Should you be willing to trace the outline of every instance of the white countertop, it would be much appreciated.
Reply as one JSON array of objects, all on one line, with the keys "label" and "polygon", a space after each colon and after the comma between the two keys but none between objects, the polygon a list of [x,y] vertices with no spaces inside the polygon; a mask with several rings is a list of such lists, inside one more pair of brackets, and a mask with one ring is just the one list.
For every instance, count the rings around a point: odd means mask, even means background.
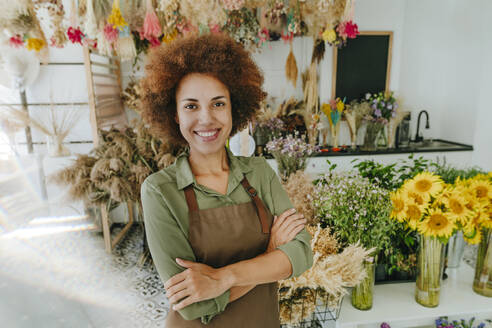
[{"label": "white countertop", "polygon": [[340,312],[339,318],[336,323],[338,328],[344,328],[360,326],[371,327],[379,327],[382,322],[388,322],[392,328],[403,327],[413,327],[421,325],[432,325],[439,316],[448,316],[453,319],[469,318],[474,316],[478,319],[492,318],[492,298],[485,297],[475,293],[472,288],[474,269],[463,261],[458,269],[447,269],[448,278],[442,282],[439,307],[427,308],[418,304],[414,298],[415,283],[404,283],[376,285],[374,290],[373,307],[368,311],[359,311],[351,305],[350,295],[345,297]]}]

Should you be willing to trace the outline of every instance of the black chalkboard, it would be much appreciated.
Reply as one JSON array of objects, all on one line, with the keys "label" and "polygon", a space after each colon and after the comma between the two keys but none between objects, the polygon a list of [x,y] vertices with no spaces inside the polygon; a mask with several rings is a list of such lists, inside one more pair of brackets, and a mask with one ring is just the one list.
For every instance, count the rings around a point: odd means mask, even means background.
[{"label": "black chalkboard", "polygon": [[392,32],[379,32],[375,35],[367,34],[363,34],[354,39],[349,39],[346,46],[340,49],[336,49],[334,54],[336,71],[335,97],[346,98],[348,103],[352,100],[362,98],[367,92],[374,93],[386,90],[389,80],[389,70],[391,58],[391,52]]}]

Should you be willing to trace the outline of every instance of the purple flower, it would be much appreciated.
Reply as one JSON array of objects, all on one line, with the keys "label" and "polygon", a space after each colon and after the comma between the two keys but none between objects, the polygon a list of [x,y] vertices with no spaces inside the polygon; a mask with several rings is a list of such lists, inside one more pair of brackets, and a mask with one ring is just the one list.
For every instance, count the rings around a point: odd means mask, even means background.
[{"label": "purple flower", "polygon": [[393,109],[393,105],[390,103],[387,104],[387,109],[392,110]]},{"label": "purple flower", "polygon": [[381,117],[382,115],[381,110],[379,109],[375,109],[374,113],[376,116],[377,117]]},{"label": "purple flower", "polygon": [[391,114],[393,118],[396,117],[396,111],[392,111],[392,114]]}]

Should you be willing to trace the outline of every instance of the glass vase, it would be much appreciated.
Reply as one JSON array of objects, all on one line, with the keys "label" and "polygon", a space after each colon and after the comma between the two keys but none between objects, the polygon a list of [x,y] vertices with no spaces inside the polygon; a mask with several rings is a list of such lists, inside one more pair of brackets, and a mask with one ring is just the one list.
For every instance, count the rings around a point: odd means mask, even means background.
[{"label": "glass vase", "polygon": [[376,138],[376,143],[377,149],[387,149],[388,147],[388,141],[387,134],[386,129],[387,131],[387,127],[386,125],[382,125],[384,126],[380,129],[378,134]]},{"label": "glass vase", "polygon": [[473,285],[473,290],[477,293],[484,296],[488,297],[492,297],[492,229],[482,229],[482,238],[478,248],[477,259],[476,263],[474,280]]},{"label": "glass vase", "polygon": [[377,139],[380,132],[384,127],[384,123],[374,122],[368,121],[366,125],[366,132],[364,138],[364,142],[362,148],[362,150],[369,151],[373,151],[377,149]]},{"label": "glass vase", "polygon": [[437,238],[420,235],[420,239],[417,264],[417,273],[415,295],[415,300],[420,304],[426,307],[435,307],[439,305],[440,291],[442,274],[444,259],[444,253],[445,247]]},{"label": "glass vase", "polygon": [[373,303],[373,294],[375,279],[375,268],[376,266],[374,262],[364,262],[363,267],[367,274],[366,278],[358,285],[352,289],[352,295],[351,300],[352,304],[356,309],[363,310],[371,310]]},{"label": "glass vase", "polygon": [[447,246],[447,253],[446,257],[447,261],[447,268],[457,268],[459,267],[463,257],[465,243],[462,230],[457,232],[457,233],[450,237]]}]

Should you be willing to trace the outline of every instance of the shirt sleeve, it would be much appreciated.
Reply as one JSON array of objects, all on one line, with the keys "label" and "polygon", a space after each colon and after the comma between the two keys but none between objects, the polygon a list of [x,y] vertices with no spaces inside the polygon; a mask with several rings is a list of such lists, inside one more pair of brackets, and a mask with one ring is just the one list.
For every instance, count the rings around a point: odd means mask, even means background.
[{"label": "shirt sleeve", "polygon": [[[179,257],[186,260],[196,261],[193,251],[189,243],[187,238],[166,204],[166,201],[161,192],[147,181],[144,181],[141,188],[141,197],[144,215],[145,229],[150,252],[155,266],[162,281],[164,283],[173,276],[185,270],[176,263],[175,259]],[[216,298],[203,301],[192,304],[178,311],[185,320],[193,320],[199,318],[205,324],[210,322],[214,316],[224,311],[225,308],[229,301],[230,291],[226,291],[225,293]]]},{"label": "shirt sleeve", "polygon": [[[311,267],[313,263],[313,253],[310,245],[311,241],[311,237],[305,228],[300,232],[299,232],[293,240],[285,244],[281,245],[277,248],[285,253],[288,257],[292,266],[292,274],[289,278],[301,276],[300,275]],[[268,166],[270,177],[270,185],[274,211],[274,215],[280,215],[286,210],[294,207],[291,202],[277,175],[269,165],[268,163],[264,163]]]}]

